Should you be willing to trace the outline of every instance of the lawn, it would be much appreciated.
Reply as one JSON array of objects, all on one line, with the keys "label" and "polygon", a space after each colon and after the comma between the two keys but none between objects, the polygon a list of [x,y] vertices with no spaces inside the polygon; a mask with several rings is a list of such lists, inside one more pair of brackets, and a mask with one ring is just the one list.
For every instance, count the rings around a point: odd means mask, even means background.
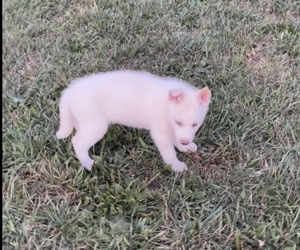
[{"label": "lawn", "polygon": [[[136,1],[106,0],[12,0],[3,2],[2,80],[2,127],[3,138],[2,151],[2,249],[156,249],[192,250],[207,249],[272,249],[300,250],[300,2],[295,0],[259,0],[255,1],[145,0]],[[105,137],[90,150],[96,162],[91,172],[85,171],[76,158],[69,139],[57,140],[55,134],[58,128],[58,104],[62,90],[75,78],[87,74],[118,69],[132,69],[148,71],[163,76],[176,76],[198,87],[208,86],[212,92],[212,101],[209,112],[195,139],[199,149],[196,154],[178,153],[179,158],[187,163],[189,170],[181,174],[172,173],[164,164],[147,131],[134,129],[116,125],[111,127]]]}]

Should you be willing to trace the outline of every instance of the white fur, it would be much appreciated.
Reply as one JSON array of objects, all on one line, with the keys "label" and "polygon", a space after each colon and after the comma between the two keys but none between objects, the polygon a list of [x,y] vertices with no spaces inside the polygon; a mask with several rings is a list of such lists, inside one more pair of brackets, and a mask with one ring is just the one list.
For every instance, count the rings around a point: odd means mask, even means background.
[{"label": "white fur", "polygon": [[132,127],[146,129],[150,131],[152,138],[160,152],[165,163],[171,165],[173,171],[181,172],[187,169],[186,164],[178,160],[174,146],[181,151],[186,152],[190,151],[195,152],[198,146],[192,142],[195,134],[203,122],[209,107],[211,93],[208,88],[197,89],[178,79],[172,78],[165,78],[143,72],[133,71],[115,71],[113,72],[101,73],[88,76],[74,80],[70,86],[63,92],[60,103],[60,127],[56,135],[58,139],[68,137],[75,126],[77,132],[72,139],[73,146],[77,156],[83,166],[89,170],[91,169],[93,162],[88,153],[89,148],[101,139],[106,134],[109,124],[121,124]]}]

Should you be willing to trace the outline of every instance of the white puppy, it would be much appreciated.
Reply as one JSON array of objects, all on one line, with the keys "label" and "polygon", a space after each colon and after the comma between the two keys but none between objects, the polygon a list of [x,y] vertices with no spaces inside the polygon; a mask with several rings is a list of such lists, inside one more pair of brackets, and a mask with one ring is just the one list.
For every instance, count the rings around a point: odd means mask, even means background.
[{"label": "white puppy", "polygon": [[120,124],[149,130],[152,138],[158,149],[165,163],[171,165],[173,171],[181,172],[187,169],[186,164],[178,160],[174,146],[182,152],[197,151],[197,145],[192,142],[195,134],[203,122],[208,110],[212,92],[207,87],[198,89],[181,80],[174,78],[164,78],[149,73],[124,70],[90,75],[82,78],[75,79],[71,85],[63,92],[60,103],[60,127],[56,135],[58,139],[67,137],[72,133],[74,126],[77,131],[72,141],[75,152],[82,165],[90,171],[94,162],[89,155],[88,150],[106,134],[109,124]]}]

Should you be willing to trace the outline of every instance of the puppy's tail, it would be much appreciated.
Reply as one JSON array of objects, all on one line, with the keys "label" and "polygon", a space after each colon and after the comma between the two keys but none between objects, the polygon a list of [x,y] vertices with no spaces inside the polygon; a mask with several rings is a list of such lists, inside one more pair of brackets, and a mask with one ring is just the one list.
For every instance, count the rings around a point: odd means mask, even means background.
[{"label": "puppy's tail", "polygon": [[72,133],[74,125],[74,119],[71,113],[69,102],[70,97],[68,91],[69,90],[65,90],[62,95],[60,102],[59,108],[60,114],[60,127],[56,134],[56,136],[58,139],[62,139],[67,137]]}]

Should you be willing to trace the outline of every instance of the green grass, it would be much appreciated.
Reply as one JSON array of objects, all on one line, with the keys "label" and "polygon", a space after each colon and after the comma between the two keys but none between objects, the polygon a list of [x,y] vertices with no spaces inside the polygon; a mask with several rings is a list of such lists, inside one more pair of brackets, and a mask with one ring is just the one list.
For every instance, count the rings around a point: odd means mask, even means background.
[{"label": "green grass", "polygon": [[[273,249],[296,250],[300,245],[300,87],[300,2],[294,0],[222,1],[176,1],[132,1],[102,0],[70,1],[12,0],[3,2],[3,109],[2,189],[3,249],[184,249],[188,250],[207,249]],[[164,165],[147,132],[118,126],[111,127],[108,134],[91,151],[96,163],[91,173],[84,170],[76,158],[69,139],[58,141],[54,135],[58,127],[58,103],[62,90],[76,77],[95,72],[114,70],[123,68],[142,70],[165,76],[175,76],[200,87],[207,86],[212,90],[213,99],[209,113],[195,140],[200,148],[195,155],[177,154],[188,164],[189,170],[179,175],[170,172]]]}]

